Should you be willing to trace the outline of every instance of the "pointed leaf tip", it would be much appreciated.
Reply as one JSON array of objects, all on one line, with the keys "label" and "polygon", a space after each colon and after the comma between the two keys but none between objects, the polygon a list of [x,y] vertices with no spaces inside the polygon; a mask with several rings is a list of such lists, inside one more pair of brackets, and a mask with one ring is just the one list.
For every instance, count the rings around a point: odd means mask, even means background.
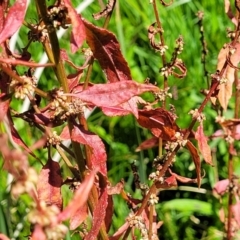
[{"label": "pointed leaf tip", "polygon": [[2,29],[1,28],[0,37],[0,43],[2,43],[5,41],[15,33],[21,26],[23,22],[25,16],[27,5],[27,0],[16,0],[14,4],[9,10]]},{"label": "pointed leaf tip", "polygon": [[72,6],[70,0],[64,0],[65,6],[66,6],[68,10],[68,14],[71,20],[72,25],[71,40],[70,39],[71,45],[71,51],[74,53],[81,47],[86,38],[86,34],[84,25],[82,20],[80,16]]}]

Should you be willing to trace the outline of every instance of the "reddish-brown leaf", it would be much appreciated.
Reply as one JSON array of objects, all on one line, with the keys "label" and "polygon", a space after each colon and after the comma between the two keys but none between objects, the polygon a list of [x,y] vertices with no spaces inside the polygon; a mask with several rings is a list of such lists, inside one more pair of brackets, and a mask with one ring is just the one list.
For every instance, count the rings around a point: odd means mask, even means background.
[{"label": "reddish-brown leaf", "polygon": [[175,176],[171,176],[167,178],[166,178],[164,182],[165,183],[157,182],[156,181],[156,186],[157,188],[168,189],[172,187],[176,187],[177,186],[177,182]]},{"label": "reddish-brown leaf", "polygon": [[106,75],[108,81],[111,82],[123,81],[132,79],[128,65],[121,52],[119,44],[114,34],[105,29],[97,27],[94,25],[84,20],[84,24],[86,29],[86,34],[87,42],[92,51],[94,56],[99,62],[102,68]]},{"label": "reddish-brown leaf", "polygon": [[225,180],[221,180],[216,183],[213,189],[213,191],[217,193],[218,195],[222,195],[226,192],[227,192],[229,185],[229,179],[223,179]]},{"label": "reddish-brown leaf", "polygon": [[213,166],[212,159],[211,150],[207,142],[208,140],[208,138],[204,135],[203,128],[203,124],[201,123],[197,129],[197,130],[195,134],[195,138],[198,142],[198,146],[200,151],[201,152],[204,159],[206,163]]},{"label": "reddish-brown leaf", "polygon": [[81,126],[79,125],[80,126],[75,126],[72,130],[71,139],[82,144],[88,145],[91,149],[92,150],[91,154],[90,159],[92,165],[92,169],[94,169],[100,172],[101,172],[105,177],[107,173],[106,162],[107,157],[104,144],[103,143],[99,136],[87,131]]},{"label": "reddish-brown leaf", "polygon": [[70,230],[74,230],[75,229],[87,218],[88,214],[88,209],[87,204],[85,204],[77,210],[74,214],[74,215],[71,216],[70,221]]},{"label": "reddish-brown leaf", "polygon": [[175,133],[179,131],[180,131],[178,127],[175,122],[173,114],[162,108],[155,108],[157,109],[145,110],[139,110],[139,114],[138,123],[143,127],[150,129],[152,132],[156,137],[160,137],[165,140],[169,141],[170,140],[174,140],[175,138]]},{"label": "reddish-brown leaf", "polygon": [[132,81],[120,81],[122,82],[117,82],[106,84],[97,84],[88,89],[81,92],[77,94],[68,94],[71,96],[77,97],[81,99],[86,102],[91,103],[97,106],[102,107],[107,107],[116,106],[129,100],[133,97],[148,91],[158,91],[158,87],[155,86],[150,84],[140,84],[136,82]]},{"label": "reddish-brown leaf", "polygon": [[62,197],[61,192],[62,178],[61,176],[59,163],[56,162],[49,158],[46,164],[42,169],[39,176],[37,187],[38,198],[43,201],[48,205],[56,205],[61,211],[62,207]]},{"label": "reddish-brown leaf", "polygon": [[82,20],[80,16],[72,6],[70,0],[64,0],[65,6],[67,7],[68,11],[68,15],[71,20],[72,25],[71,40],[70,39],[71,45],[71,51],[74,53],[81,47],[83,43],[86,38],[86,34],[84,25]]},{"label": "reddish-brown leaf", "polygon": [[93,220],[91,229],[87,236],[86,235],[85,240],[93,240],[97,239],[97,236],[101,227],[101,226],[105,219],[106,213],[106,209],[108,205],[108,199],[107,188],[105,187],[102,192],[98,202],[94,210],[93,215]]},{"label": "reddish-brown leaf", "polygon": [[158,146],[159,140],[160,139],[154,136],[151,138],[146,140],[139,145],[135,151],[138,152],[142,150],[150,149],[154,147]]},{"label": "reddish-brown leaf", "polygon": [[191,155],[195,165],[196,170],[197,178],[198,187],[200,187],[201,183],[201,163],[200,158],[198,154],[198,152],[194,145],[189,141],[188,140],[186,145]]},{"label": "reddish-brown leaf", "polygon": [[193,179],[181,176],[175,173],[173,173],[170,169],[168,170],[173,177],[177,180],[182,183],[197,183],[198,181],[198,179]]},{"label": "reddish-brown leaf", "polygon": [[4,22],[4,25],[0,33],[0,43],[4,42],[5,41],[15,33],[21,26],[23,22],[25,15],[27,4],[27,0],[16,0],[13,6],[9,9],[8,13]]},{"label": "reddish-brown leaf", "polygon": [[11,99],[5,99],[5,93],[1,93],[3,94],[0,94],[0,113],[1,113],[0,117],[0,121],[2,121],[6,115],[8,111]]},{"label": "reddish-brown leaf", "polygon": [[106,210],[105,219],[104,221],[105,223],[107,233],[109,231],[112,224],[112,219],[114,212],[114,207],[113,198],[112,196],[108,196],[108,200],[107,200],[108,202]]},{"label": "reddish-brown leaf", "polygon": [[[219,89],[218,95],[218,99],[220,103],[224,110],[226,110],[228,105],[228,103],[232,95],[232,87],[234,80],[234,75],[235,69],[229,65],[223,75],[223,78],[227,79],[227,83],[220,84]],[[221,50],[218,56],[218,63],[217,68],[220,72],[227,58],[229,57],[229,62],[230,60],[231,64],[237,67],[240,60],[240,43],[236,43],[235,48],[234,54],[230,54],[229,51],[230,51],[229,46],[221,49]]]},{"label": "reddish-brown leaf", "polygon": [[80,186],[76,191],[73,197],[73,198],[66,208],[58,215],[58,220],[61,221],[59,222],[64,221],[73,216],[74,216],[75,213],[86,204],[88,197],[93,185],[96,171],[92,171],[90,175],[86,177],[84,181],[82,182]]}]

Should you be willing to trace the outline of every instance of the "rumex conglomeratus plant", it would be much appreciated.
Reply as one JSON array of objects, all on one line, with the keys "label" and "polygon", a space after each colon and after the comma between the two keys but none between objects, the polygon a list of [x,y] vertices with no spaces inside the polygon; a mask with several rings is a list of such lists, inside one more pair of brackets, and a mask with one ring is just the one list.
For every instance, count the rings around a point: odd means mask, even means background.
[{"label": "rumex conglomeratus plant", "polygon": [[[177,123],[176,107],[167,104],[172,95],[170,91],[169,77],[181,79],[187,76],[187,67],[180,56],[184,51],[184,36],[180,35],[175,42],[175,46],[169,60],[165,52],[170,51],[164,38],[164,30],[160,19],[157,0],[150,1],[156,21],[148,27],[148,37],[150,45],[160,57],[162,66],[158,68],[163,80],[161,84],[151,84],[148,78],[143,84],[133,80],[128,65],[121,52],[119,43],[115,35],[107,29],[116,4],[116,0],[109,0],[102,12],[93,14],[94,20],[105,19],[102,27],[95,25],[76,12],[70,0],[59,0],[52,4],[39,0],[35,1],[37,23],[29,23],[25,18],[27,0],[16,0],[11,6],[8,1],[1,2],[0,37],[1,50],[0,61],[0,99],[1,119],[9,134],[0,133],[0,148],[3,159],[3,169],[12,175],[14,179],[11,184],[11,195],[16,198],[25,193],[31,197],[32,203],[27,218],[33,227],[29,231],[29,239],[63,239],[68,230],[84,239],[126,239],[130,236],[135,240],[137,233],[143,239],[161,239],[158,230],[165,223],[157,218],[156,206],[162,202],[158,195],[160,190],[176,187],[179,183],[196,183],[199,188],[205,174],[201,167],[200,153],[206,163],[213,166],[212,154],[204,130],[203,122],[207,119],[203,112],[208,101],[216,105],[218,115],[217,120],[222,129],[210,137],[223,137],[229,145],[229,173],[228,178],[217,183],[214,190],[220,196],[228,192],[228,214],[224,216],[225,226],[225,234],[229,240],[234,237],[240,224],[238,211],[239,201],[239,186],[238,177],[233,174],[233,156],[239,155],[234,147],[234,141],[239,139],[239,81],[237,77],[240,47],[239,42],[240,24],[239,1],[235,1],[235,16],[231,11],[230,3],[225,1],[226,12],[235,25],[235,29],[229,32],[231,41],[223,46],[219,54],[216,72],[211,74],[207,89],[203,91],[205,95],[199,108],[189,110],[192,120],[187,129],[181,129]],[[143,142],[137,149],[140,150],[158,147],[158,154],[153,160],[151,173],[146,183],[141,183],[136,165],[132,164],[135,188],[141,190],[141,199],[136,199],[125,191],[123,180],[113,187],[108,177],[107,154],[103,141],[97,134],[89,131],[85,112],[97,107],[109,117],[132,114],[140,126],[150,130],[153,137]],[[179,150],[184,148],[189,151],[196,170],[196,178],[189,178],[176,173],[172,170]],[[111,227],[114,207],[112,199],[115,194],[121,195],[130,210],[124,224],[112,234],[108,233]],[[53,89],[42,90],[33,75],[33,70],[39,67],[50,68],[54,74],[57,81]],[[30,129],[36,129],[42,133],[41,139],[32,146],[27,145],[15,126],[16,119],[22,119]],[[60,48],[60,42],[57,36],[57,29],[69,29],[71,54],[84,56],[85,61],[80,67],[69,59],[68,52]],[[28,28],[28,41],[19,55],[9,49],[10,38],[21,27]],[[36,42],[41,44],[48,58],[48,63],[40,64],[34,61],[28,47]],[[203,13],[197,13],[201,35],[202,57],[205,77],[209,78],[206,65],[207,46],[204,38],[202,22]],[[91,80],[92,66],[97,61],[105,75],[106,83],[97,83]],[[233,93],[233,87],[235,96],[235,111],[234,118],[226,120],[223,117]],[[31,107],[27,111],[19,113],[11,103],[16,100],[20,105],[24,98],[30,99]],[[64,207],[61,187],[68,184],[73,192],[72,200]],[[39,174],[28,162],[28,155],[37,160],[42,166]],[[39,159],[34,152],[34,148],[47,149],[47,159]],[[144,100],[141,95],[148,91],[154,98],[152,102]],[[61,157],[60,163],[52,161],[53,152],[58,152]],[[8,144],[8,139],[20,146],[22,150],[18,150]],[[170,6],[172,2],[159,1],[162,8]],[[60,172],[63,167],[69,170],[70,177]],[[70,148],[64,145],[64,139],[71,142]],[[65,70],[67,66],[71,69],[70,74]],[[68,228],[65,220],[69,220]],[[24,69],[23,75],[20,69]]]}]

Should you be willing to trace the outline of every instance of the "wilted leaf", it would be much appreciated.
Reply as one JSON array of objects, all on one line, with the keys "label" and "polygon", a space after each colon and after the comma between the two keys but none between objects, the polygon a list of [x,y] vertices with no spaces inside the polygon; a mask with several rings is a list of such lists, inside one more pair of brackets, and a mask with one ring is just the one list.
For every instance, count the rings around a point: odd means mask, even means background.
[{"label": "wilted leaf", "polygon": [[195,134],[195,138],[198,142],[198,146],[200,151],[201,152],[206,163],[207,163],[213,166],[212,159],[211,150],[207,142],[208,139],[207,138],[204,134],[203,129],[203,125],[202,123],[198,126],[197,130]]},{"label": "wilted leaf", "polygon": [[88,214],[88,209],[87,204],[85,204],[77,210],[74,214],[74,215],[71,216],[70,221],[70,230],[74,230],[75,229],[87,218]]},{"label": "wilted leaf", "polygon": [[110,116],[124,116],[132,113],[137,119],[138,117],[138,110],[137,101],[139,97],[135,96],[128,100],[128,101],[121,104],[117,106],[109,107],[102,107],[102,110],[105,115]]},{"label": "wilted leaf", "polygon": [[68,16],[70,17],[72,25],[71,40],[70,39],[71,45],[71,51],[74,53],[81,47],[83,43],[86,38],[86,34],[84,25],[82,20],[80,16],[72,6],[70,0],[64,0],[65,6],[67,7],[68,11]]},{"label": "wilted leaf", "polygon": [[186,145],[191,155],[195,165],[196,170],[197,178],[198,187],[200,187],[201,183],[201,163],[200,158],[198,154],[197,150],[193,144],[189,141],[188,140]]},{"label": "wilted leaf", "polygon": [[223,179],[225,180],[221,180],[216,183],[213,189],[213,191],[217,193],[218,195],[222,195],[228,190],[229,184],[229,180],[227,179]]},{"label": "wilted leaf", "polygon": [[46,164],[42,169],[40,173],[38,181],[37,186],[38,199],[43,201],[48,205],[56,205],[61,211],[62,207],[62,197],[61,192],[62,178],[61,176],[59,163],[56,162],[49,158]]},{"label": "wilted leaf", "polygon": [[0,33],[0,43],[4,42],[5,41],[15,33],[21,26],[23,22],[25,15],[27,4],[27,0],[16,0],[14,4],[9,10],[5,20],[4,21],[4,25],[1,32]]},{"label": "wilted leaf", "polygon": [[77,94],[68,94],[71,96],[77,97],[81,99],[86,102],[91,103],[97,106],[102,107],[107,107],[116,106],[129,100],[134,96],[141,94],[148,91],[158,91],[158,87],[155,86],[150,84],[140,84],[133,81],[120,81],[122,82],[118,82],[106,84],[97,84],[88,89],[81,92]]},{"label": "wilted leaf", "polygon": [[109,82],[115,82],[119,81],[132,80],[129,67],[121,52],[119,44],[114,34],[105,29],[97,27],[90,23],[84,20],[84,24],[86,29],[87,42],[92,51],[94,56],[99,62],[102,68],[106,75]]},{"label": "wilted leaf", "polygon": [[154,147],[158,146],[159,142],[159,138],[158,138],[154,136],[151,138],[146,140],[139,145],[135,151],[138,152],[142,150],[150,149]]},{"label": "wilted leaf", "polygon": [[107,190],[108,191],[108,195],[120,194],[124,187],[124,181],[122,180],[114,186],[109,186]]},{"label": "wilted leaf", "polygon": [[[219,88],[218,99],[220,103],[224,110],[226,110],[228,105],[228,103],[232,95],[232,87],[234,80],[234,75],[235,69],[230,66],[229,65],[223,75],[223,78],[227,79],[227,82],[219,85]],[[218,56],[218,63],[217,68],[220,72],[221,71],[224,64],[228,57],[231,64],[237,67],[238,64],[240,60],[240,43],[236,43],[235,46],[234,53],[230,55],[229,51],[231,51],[229,46],[222,48]]]},{"label": "wilted leaf", "polygon": [[109,240],[117,240],[121,238],[121,237],[125,232],[128,228],[129,226],[129,222],[125,222],[114,234],[113,236],[109,237]]},{"label": "wilted leaf", "polygon": [[182,183],[197,183],[198,181],[197,179],[193,179],[181,176],[175,173],[173,173],[169,168],[168,170],[170,173],[175,179],[176,180],[177,180]]},{"label": "wilted leaf", "polygon": [[80,187],[76,190],[72,200],[71,201],[63,211],[58,215],[58,220],[61,221],[59,222],[64,221],[73,216],[78,210],[84,206],[87,201],[88,197],[93,185],[96,171],[92,171],[90,175],[86,177],[82,183],[81,183]]},{"label": "wilted leaf", "polygon": [[174,120],[173,114],[166,110],[162,108],[155,108],[157,109],[145,110],[139,110],[139,114],[138,123],[143,127],[150,129],[152,132],[156,137],[160,137],[164,140],[174,140],[176,132],[180,131]]},{"label": "wilted leaf", "polygon": [[103,190],[103,191],[100,196],[99,200],[94,210],[93,215],[93,220],[91,229],[87,236],[86,235],[85,240],[94,240],[96,239],[102,224],[103,224],[106,214],[106,210],[108,203],[108,198],[107,189],[106,186]]},{"label": "wilted leaf", "polygon": [[90,156],[91,158],[90,160],[92,165],[92,169],[99,170],[97,171],[101,172],[105,177],[107,173],[106,162],[107,157],[104,144],[103,143],[99,136],[87,131],[81,126],[80,125],[78,126],[74,126],[73,131],[72,129],[71,139],[82,144],[88,145],[92,151]]}]

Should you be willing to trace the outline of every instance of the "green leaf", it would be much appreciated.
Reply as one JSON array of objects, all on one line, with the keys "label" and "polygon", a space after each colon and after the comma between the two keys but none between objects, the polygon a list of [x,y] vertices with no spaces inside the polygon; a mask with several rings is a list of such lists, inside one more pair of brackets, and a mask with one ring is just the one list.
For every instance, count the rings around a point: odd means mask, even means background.
[{"label": "green leaf", "polygon": [[196,212],[200,214],[209,216],[212,215],[212,208],[211,204],[203,201],[192,199],[174,199],[163,204],[162,210],[166,212],[166,211],[177,210],[175,211],[187,212],[190,214],[192,214],[194,212]]}]

